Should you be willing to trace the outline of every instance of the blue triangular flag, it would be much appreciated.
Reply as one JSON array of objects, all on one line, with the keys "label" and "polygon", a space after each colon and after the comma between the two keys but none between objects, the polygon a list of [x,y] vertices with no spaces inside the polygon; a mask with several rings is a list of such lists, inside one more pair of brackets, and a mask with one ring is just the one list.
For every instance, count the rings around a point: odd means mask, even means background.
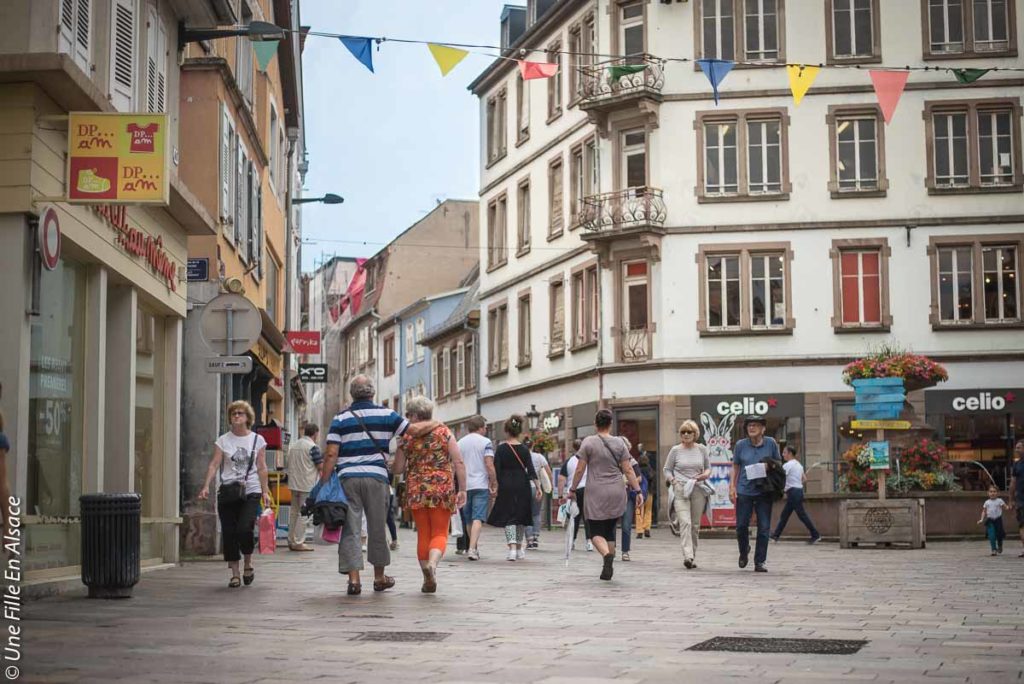
[{"label": "blue triangular flag", "polygon": [[372,61],[372,39],[367,37],[346,36],[342,36],[338,38],[352,54],[355,58],[367,67],[372,74],[374,71]]},{"label": "blue triangular flag", "polygon": [[718,87],[736,63],[734,62],[725,60],[713,59],[698,59],[697,62],[707,78],[710,82],[713,90],[714,100],[717,106],[719,102],[719,94]]}]

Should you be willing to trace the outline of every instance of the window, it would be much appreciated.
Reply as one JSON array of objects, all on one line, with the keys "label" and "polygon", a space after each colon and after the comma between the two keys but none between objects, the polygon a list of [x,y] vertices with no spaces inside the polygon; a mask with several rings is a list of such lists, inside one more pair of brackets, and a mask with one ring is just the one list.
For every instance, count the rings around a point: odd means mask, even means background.
[{"label": "window", "polygon": [[630,64],[643,64],[645,49],[644,2],[638,1],[623,5],[620,9],[619,34],[619,52],[626,56],[625,63]]},{"label": "window", "polygon": [[431,361],[431,386],[434,398],[438,399],[444,396],[443,388],[440,383],[440,379],[439,370],[442,366],[442,353],[439,349],[436,353],[432,354]]},{"label": "window", "polygon": [[507,235],[506,223],[507,219],[507,198],[504,194],[496,199],[491,201],[488,206],[488,268],[493,269],[504,265],[507,261],[506,243]]},{"label": "window", "polygon": [[518,303],[518,367],[522,368],[530,365],[532,358],[531,329],[532,325],[531,304],[531,297],[529,293],[519,296]]},{"label": "window", "polygon": [[366,293],[374,292],[376,285],[376,279],[377,269],[374,263],[370,262],[367,262],[364,267],[365,279],[364,289]]},{"label": "window", "polygon": [[476,356],[476,347],[474,338],[469,338],[465,344],[465,354],[464,358],[465,372],[467,382],[466,389],[471,389],[475,388],[477,375]]},{"label": "window", "polygon": [[237,181],[238,141],[233,122],[226,105],[221,103],[220,173],[220,219],[226,236],[229,242],[234,244],[234,207],[235,185]]},{"label": "window", "polygon": [[696,25],[697,40],[701,46],[700,56],[735,61],[781,62],[785,60],[784,49],[785,42],[783,13],[784,5],[783,0],[699,0],[698,8],[699,16]]},{"label": "window", "polygon": [[146,101],[147,111],[161,113],[166,111],[167,60],[167,36],[164,24],[155,5],[149,5],[147,11],[146,85]]},{"label": "window", "polygon": [[449,394],[454,395],[456,391],[457,383],[457,372],[459,364],[457,347],[453,345],[446,349],[450,358],[450,363],[446,368],[446,372]]},{"label": "window", "polygon": [[457,391],[462,392],[466,387],[466,345],[464,341],[459,341],[457,345],[454,365],[456,374],[455,387]]},{"label": "window", "polygon": [[568,68],[570,102],[570,106],[581,98],[583,94],[583,80],[580,72],[585,61],[581,28],[578,24],[569,29],[568,52],[569,70]]},{"label": "window", "polygon": [[966,57],[980,57],[996,55],[1016,56],[1016,45],[1012,39],[1015,35],[1015,13],[1014,0],[922,0],[922,7],[925,8],[926,58],[939,58],[955,55]]},{"label": "window", "polygon": [[369,328],[365,326],[358,331],[358,345],[357,362],[360,367],[365,366],[369,360]]},{"label": "window", "polygon": [[830,148],[830,175],[829,188],[833,198],[865,196],[884,196],[888,183],[885,174],[884,145],[884,130],[880,110],[877,106],[856,107],[830,106],[827,121],[831,139]]},{"label": "window", "polygon": [[275,189],[279,186],[280,181],[279,174],[279,160],[280,150],[277,145],[278,118],[275,106],[272,104],[270,110],[270,124],[268,133],[269,139],[269,144],[268,146],[270,154],[269,165],[270,179],[273,184]]},{"label": "window", "polygon": [[272,256],[267,260],[266,283],[267,292],[266,301],[266,311],[270,319],[276,323],[278,319],[277,312],[279,287],[278,276],[279,270],[275,260]]},{"label": "window", "polygon": [[648,262],[643,260],[626,261],[621,264],[621,274],[620,297],[621,301],[619,346],[621,361],[638,362],[647,360],[651,357],[653,327],[650,317],[650,283]]},{"label": "window", "polygon": [[451,348],[445,347],[442,352],[442,365],[439,372],[441,383],[441,396],[447,396],[452,392],[452,387],[450,382],[451,360]]},{"label": "window", "polygon": [[698,157],[698,201],[730,201],[735,198],[752,199],[787,199],[790,188],[788,168],[788,117],[783,109],[726,113],[698,113],[698,148],[703,150]]},{"label": "window", "polygon": [[701,302],[697,328],[701,334],[744,334],[752,332],[790,332],[795,324],[792,317],[790,263],[793,255],[787,243],[759,243],[751,244],[699,246],[698,262],[701,275],[699,286]]},{"label": "window", "polygon": [[833,240],[830,252],[833,272],[834,311],[832,319],[833,328],[838,332],[847,330],[862,331],[869,329],[888,332],[892,321],[889,311],[888,262],[891,252],[886,239],[852,239],[848,240]]},{"label": "window", "polygon": [[561,65],[562,56],[560,43],[555,43],[549,47],[547,58],[547,62],[556,65],[557,69],[554,75],[546,79],[547,83],[548,111],[548,123],[562,114],[562,81],[563,75]]},{"label": "window", "polygon": [[[121,111],[132,111],[134,107],[134,97],[137,45],[136,27],[138,16],[137,0],[113,0],[111,7],[109,93],[110,100],[114,107]],[[83,13],[80,9],[77,18],[80,23],[84,18],[86,25],[79,23],[76,33],[76,55],[81,42],[83,29],[87,32],[91,30],[88,24],[88,10]]]},{"label": "window", "polygon": [[248,200],[249,177],[248,172],[249,163],[246,150],[239,137],[237,148],[236,163],[235,200],[233,230],[234,236],[233,243],[239,251],[241,259],[245,262],[247,255],[247,239],[249,205]]},{"label": "window", "polygon": [[549,356],[557,356],[563,354],[565,349],[565,302],[563,277],[560,275],[550,282],[549,289],[550,310],[549,325]]},{"label": "window", "polygon": [[879,0],[826,0],[826,29],[827,53],[828,63],[864,63],[880,61],[881,54],[880,43]]},{"label": "window", "polygon": [[498,374],[508,370],[508,346],[507,323],[507,303],[503,303],[491,307],[488,313],[488,340],[489,344],[488,355],[488,366],[490,375]]},{"label": "window", "polygon": [[517,255],[523,255],[529,251],[531,242],[530,227],[530,184],[528,179],[520,183],[518,187],[517,198]]},{"label": "window", "polygon": [[1006,325],[1019,326],[1021,322],[1019,281],[1021,277],[1020,254],[1024,241],[1020,234],[1006,235],[986,235],[969,238],[947,237],[933,237],[929,248],[933,278],[931,322],[935,328],[969,326],[976,327]]},{"label": "window", "polygon": [[[92,15],[92,0],[60,0],[58,51],[70,55],[75,63],[88,75],[91,71],[92,53],[91,49]],[[120,3],[116,3],[115,8],[119,7]]]},{"label": "window", "polygon": [[516,78],[517,136],[517,144],[520,144],[529,138],[530,116],[529,93],[529,83],[523,79],[521,73],[517,72]]},{"label": "window", "polygon": [[597,342],[597,269],[596,265],[581,267],[573,273],[571,282],[572,310],[572,349],[582,348]]},{"label": "window", "polygon": [[487,116],[487,136],[488,152],[487,156],[488,164],[493,163],[506,155],[507,149],[507,128],[506,124],[507,114],[507,92],[504,88],[487,100],[486,110]]},{"label": "window", "polygon": [[1020,105],[1010,100],[976,100],[970,101],[926,103],[926,131],[930,160],[926,184],[930,193],[993,191],[1019,191],[1024,185],[1021,174],[1021,149],[1019,137],[1014,132],[1020,130]]},{"label": "window", "polygon": [[636,130],[626,131],[621,134],[622,148],[622,178],[625,182],[625,188],[645,188],[647,184],[646,133],[642,128]]},{"label": "window", "polygon": [[[253,104],[253,50],[251,41],[243,38],[235,38],[236,56],[234,75],[237,85],[243,96],[246,104],[251,108]],[[240,24],[244,26],[249,24],[254,18],[246,2],[242,2],[242,20]]]},{"label": "window", "polygon": [[563,164],[560,156],[550,163],[548,173],[549,205],[549,215],[548,238],[552,239],[562,234],[563,230]]},{"label": "window", "polygon": [[413,322],[408,322],[405,326],[405,361],[407,366],[412,366],[415,361],[416,352],[415,341],[415,331]]},{"label": "window", "polygon": [[570,227],[576,226],[582,219],[582,212],[586,175],[584,167],[583,146],[577,146],[570,151],[570,180],[571,186]]},{"label": "window", "polygon": [[425,349],[422,345],[422,341],[425,334],[425,322],[424,318],[420,317],[415,320],[415,324],[416,361],[420,362],[423,361],[425,357]]},{"label": "window", "polygon": [[384,377],[389,377],[395,374],[396,366],[395,339],[394,333],[390,333],[384,337],[382,354],[383,358],[383,371]]}]

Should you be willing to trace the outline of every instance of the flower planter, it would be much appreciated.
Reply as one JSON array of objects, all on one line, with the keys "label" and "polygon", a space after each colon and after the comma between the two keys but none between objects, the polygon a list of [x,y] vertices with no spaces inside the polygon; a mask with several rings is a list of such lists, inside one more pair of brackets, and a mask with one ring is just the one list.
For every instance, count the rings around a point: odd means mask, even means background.
[{"label": "flower planter", "polygon": [[847,499],[840,502],[839,521],[840,548],[857,548],[863,545],[871,544],[877,547],[887,547],[900,546],[912,549],[925,548],[925,500],[917,497],[885,500]]}]

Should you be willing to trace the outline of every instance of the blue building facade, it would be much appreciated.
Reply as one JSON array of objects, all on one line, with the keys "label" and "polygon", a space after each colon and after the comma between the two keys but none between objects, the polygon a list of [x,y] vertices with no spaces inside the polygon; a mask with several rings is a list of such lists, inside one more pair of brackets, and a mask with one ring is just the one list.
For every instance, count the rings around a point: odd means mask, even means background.
[{"label": "blue building facade", "polygon": [[429,350],[420,344],[426,332],[443,323],[453,313],[468,288],[461,288],[456,290],[421,299],[398,313],[395,318],[398,358],[399,383],[403,407],[410,397],[421,394],[430,397],[434,396],[432,360]]}]

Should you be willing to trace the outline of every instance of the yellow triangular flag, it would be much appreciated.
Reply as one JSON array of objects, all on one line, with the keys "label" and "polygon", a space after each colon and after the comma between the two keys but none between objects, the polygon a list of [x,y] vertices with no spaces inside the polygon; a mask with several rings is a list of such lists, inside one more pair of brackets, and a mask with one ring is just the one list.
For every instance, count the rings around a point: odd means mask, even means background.
[{"label": "yellow triangular flag", "polygon": [[794,106],[798,106],[805,95],[813,83],[820,71],[820,67],[813,66],[793,65],[788,65],[787,69],[790,87],[794,100]]},{"label": "yellow triangular flag", "polygon": [[440,69],[443,77],[445,76],[460,62],[469,54],[467,51],[442,45],[432,43],[428,43],[428,47]]}]

